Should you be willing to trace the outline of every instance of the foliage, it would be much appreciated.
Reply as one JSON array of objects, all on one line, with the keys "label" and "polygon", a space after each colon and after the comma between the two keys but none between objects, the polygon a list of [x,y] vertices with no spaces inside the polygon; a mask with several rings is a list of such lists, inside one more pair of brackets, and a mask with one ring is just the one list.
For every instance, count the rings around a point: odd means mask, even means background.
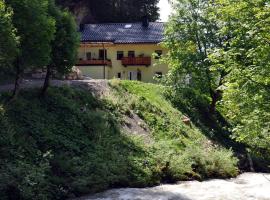
[{"label": "foliage", "polygon": [[75,65],[77,57],[77,52],[79,45],[79,36],[75,22],[73,17],[68,11],[64,10],[64,11],[57,7],[54,0],[49,0],[49,15],[54,18],[56,25],[56,30],[54,38],[51,42],[51,47],[52,49],[50,61],[47,66],[47,72],[46,77],[44,83],[42,94],[44,95],[49,85],[49,81],[52,71],[61,75],[66,74],[71,71],[72,67]]},{"label": "foliage", "polygon": [[54,36],[55,28],[55,23],[54,19],[48,16],[48,0],[9,0],[6,4],[13,9],[14,13],[12,20],[13,25],[16,29],[16,34],[20,39],[20,43],[18,47],[19,51],[16,57],[16,62],[13,63],[14,69],[16,72],[15,88],[14,91],[13,98],[17,96],[20,88],[20,82],[23,72],[27,69],[35,68],[39,68],[45,66],[49,63],[50,59],[51,46],[50,44]]},{"label": "foliage", "polygon": [[55,19],[56,23],[56,31],[54,39],[52,42],[52,48],[51,61],[49,65],[58,72],[62,74],[69,72],[74,65],[76,61],[77,57],[77,49],[79,45],[79,36],[77,32],[77,28],[74,20],[72,15],[67,11],[62,11],[55,5],[54,0],[50,0],[49,7],[49,14]]},{"label": "foliage", "polygon": [[6,6],[4,1],[2,0],[0,2],[0,36],[1,34],[0,41],[0,64],[1,70],[8,68],[9,68],[12,63],[15,59],[17,52],[18,39],[16,36],[16,31],[12,23],[12,20],[13,12],[11,8]]},{"label": "foliage", "polygon": [[[214,134],[223,133],[233,133],[233,139],[244,144],[249,148],[252,154],[269,159],[269,150],[270,134],[269,114],[270,112],[269,100],[270,83],[269,85],[270,61],[269,53],[270,47],[269,42],[270,6],[268,0],[257,0],[253,1],[243,0],[239,1],[229,0],[220,0],[216,1],[202,0],[198,1],[190,0],[178,0],[175,7],[175,11],[166,29],[166,38],[164,44],[169,50],[168,56],[163,59],[172,67],[167,77],[167,83],[171,89],[168,96],[175,105],[184,108],[185,112],[195,120],[191,107],[198,108],[204,114],[199,118],[204,120],[207,127],[213,128]],[[199,102],[207,102],[211,96],[211,103],[210,111],[207,105]],[[212,112],[216,106],[219,102],[219,110],[211,117]],[[216,123],[219,126],[211,126]],[[204,107],[197,107],[204,104]]]},{"label": "foliage", "polygon": [[169,49],[168,57],[165,57],[165,61],[169,64],[171,68],[167,78],[168,80],[168,84],[177,90],[183,88],[189,87],[198,90],[200,93],[205,94],[211,99],[211,104],[210,111],[214,113],[217,101],[220,100],[221,96],[220,88],[222,85],[222,81],[225,75],[226,75],[224,70],[211,70],[212,64],[209,59],[209,52],[212,48],[219,47],[223,47],[223,41],[227,39],[220,37],[217,33],[220,28],[213,16],[213,12],[216,11],[212,1],[206,0],[179,0],[175,2],[174,12],[166,28],[164,46]]},{"label": "foliage", "polygon": [[128,22],[141,21],[141,18],[146,15],[148,16],[150,21],[156,21],[159,17],[158,9],[157,5],[159,1],[157,0],[59,0],[57,1],[60,5],[68,7],[73,11],[77,6],[84,5],[89,8],[91,16],[87,16],[83,21],[83,23],[97,22],[101,23],[110,22]]},{"label": "foliage", "polygon": [[[127,81],[120,84],[112,81],[112,94],[103,100],[96,99],[87,91],[69,88],[49,88],[47,97],[39,98],[37,90],[24,91],[17,100],[6,105],[1,103],[0,118],[0,176],[3,177],[0,182],[1,199],[64,199],[113,187],[141,187],[150,186],[165,181],[172,181],[219,176],[220,177],[231,177],[237,173],[236,161],[230,151],[216,147],[210,144],[204,148],[207,141],[200,131],[194,127],[184,126],[181,120],[181,113],[175,109],[171,105],[162,94],[164,87],[153,85]],[[151,142],[146,142],[142,138],[122,132],[121,125],[125,109],[140,114],[151,129],[149,135]],[[124,101],[120,100],[118,95],[123,93]],[[5,100],[6,95],[1,95],[1,102]],[[166,109],[161,109],[160,105],[165,105]],[[194,165],[195,157],[198,161]]]},{"label": "foliage", "polygon": [[192,121],[200,130],[203,134],[213,141],[217,142],[223,146],[228,148],[232,148],[234,152],[237,152],[237,154],[246,154],[246,144],[244,143],[238,142],[231,138],[232,134],[230,130],[232,126],[222,115],[222,114],[217,111],[215,117],[209,114],[208,100],[207,96],[202,94],[196,90],[189,88],[184,88],[180,90],[176,90],[168,88],[165,92],[166,99],[172,103],[174,107],[181,111],[184,115],[189,117]]},{"label": "foliage", "polygon": [[218,8],[217,12],[219,17],[217,22],[222,24],[222,29],[218,32],[222,36],[230,36],[227,42],[228,48],[216,48],[211,55],[211,60],[216,63],[216,67],[224,69],[230,73],[226,78],[226,87],[224,91],[224,100],[222,103],[223,112],[234,125],[233,132],[236,140],[246,143],[261,155],[269,154],[270,130],[269,116],[270,110],[269,102],[270,98],[269,94],[270,88],[270,58],[269,54],[270,48],[269,42],[270,36],[270,8],[269,1],[265,0],[256,0],[252,1],[242,0],[240,1],[224,0],[217,1]]},{"label": "foliage", "polygon": [[50,43],[53,37],[54,31],[54,27],[55,23],[53,19],[48,16],[48,2],[45,0],[9,0],[6,4],[13,8],[14,13],[13,18],[13,24],[17,31],[17,35],[20,39],[20,43],[19,48],[20,52],[18,56],[19,62],[22,69],[32,66],[33,67],[41,67],[45,65],[49,62],[50,58],[50,51],[51,53]]},{"label": "foliage", "polygon": [[213,145],[208,141],[199,140],[189,144],[183,151],[177,150],[169,146],[170,143],[162,141],[155,145],[155,158],[159,165],[157,166],[162,166],[163,175],[166,179],[171,181],[195,179],[202,180],[207,178],[216,177],[224,178],[225,177],[232,177],[237,175],[238,171],[236,167],[238,160],[233,156],[233,152],[217,147]]}]

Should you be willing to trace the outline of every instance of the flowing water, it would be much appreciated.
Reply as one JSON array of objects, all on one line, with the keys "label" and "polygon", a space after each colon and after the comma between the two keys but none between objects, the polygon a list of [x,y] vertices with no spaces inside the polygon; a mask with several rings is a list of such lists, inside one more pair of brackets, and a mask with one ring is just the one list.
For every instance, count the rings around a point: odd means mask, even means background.
[{"label": "flowing water", "polygon": [[105,192],[96,194],[91,196],[86,196],[75,200],[270,200],[270,174],[250,173],[245,173],[234,179],[222,180],[217,179],[201,182],[195,181],[181,182],[177,184],[169,185],[163,185],[151,188],[147,188],[139,189],[133,188],[117,189],[109,190]]}]

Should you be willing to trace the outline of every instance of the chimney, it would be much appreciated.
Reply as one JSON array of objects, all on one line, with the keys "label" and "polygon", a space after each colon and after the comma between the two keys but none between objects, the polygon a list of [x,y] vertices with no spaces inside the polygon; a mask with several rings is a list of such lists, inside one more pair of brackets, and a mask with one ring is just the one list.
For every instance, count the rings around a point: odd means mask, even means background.
[{"label": "chimney", "polygon": [[144,28],[148,28],[149,26],[149,21],[148,16],[144,16],[142,19],[142,25]]},{"label": "chimney", "polygon": [[79,27],[79,31],[82,32],[84,30],[85,26],[84,24],[80,24]]}]

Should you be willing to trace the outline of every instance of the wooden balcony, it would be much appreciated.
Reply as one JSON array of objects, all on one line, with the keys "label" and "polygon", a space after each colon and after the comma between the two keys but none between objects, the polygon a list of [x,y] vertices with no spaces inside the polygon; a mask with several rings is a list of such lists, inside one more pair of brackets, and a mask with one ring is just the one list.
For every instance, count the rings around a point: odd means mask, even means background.
[{"label": "wooden balcony", "polygon": [[76,65],[77,66],[102,66],[106,65],[111,66],[112,64],[111,60],[97,60],[91,59],[93,60],[79,60]]},{"label": "wooden balcony", "polygon": [[138,65],[136,66],[140,65],[149,66],[151,65],[151,57],[123,57],[122,60],[122,65],[127,66],[135,66]]}]

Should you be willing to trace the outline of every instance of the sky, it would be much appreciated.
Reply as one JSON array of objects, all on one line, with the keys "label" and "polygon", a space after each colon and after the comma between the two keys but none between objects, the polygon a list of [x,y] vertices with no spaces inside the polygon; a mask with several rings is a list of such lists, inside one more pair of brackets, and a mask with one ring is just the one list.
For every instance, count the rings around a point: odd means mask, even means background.
[{"label": "sky", "polygon": [[170,3],[169,5],[168,0],[160,0],[159,5],[158,3],[160,10],[160,21],[164,22],[168,21],[168,18],[172,9],[171,8]]}]

